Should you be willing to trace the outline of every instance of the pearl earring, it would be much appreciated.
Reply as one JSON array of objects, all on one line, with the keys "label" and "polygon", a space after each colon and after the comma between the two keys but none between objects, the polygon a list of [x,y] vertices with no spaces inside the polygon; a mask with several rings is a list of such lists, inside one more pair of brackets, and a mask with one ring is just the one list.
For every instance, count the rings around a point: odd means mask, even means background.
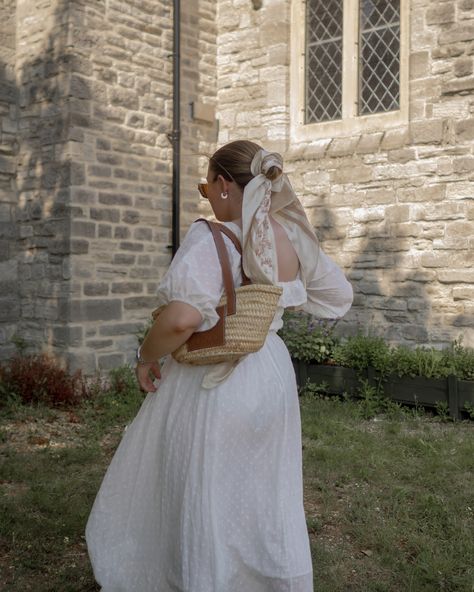
[{"label": "pearl earring", "polygon": [[223,199],[227,199],[228,197],[228,192],[222,192],[220,195],[221,198]]}]

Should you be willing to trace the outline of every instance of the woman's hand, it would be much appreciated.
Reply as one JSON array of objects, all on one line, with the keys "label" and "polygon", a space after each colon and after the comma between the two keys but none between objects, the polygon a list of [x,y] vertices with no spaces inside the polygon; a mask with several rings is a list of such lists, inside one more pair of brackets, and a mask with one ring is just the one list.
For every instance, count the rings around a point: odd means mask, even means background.
[{"label": "woman's hand", "polygon": [[141,390],[148,393],[151,392],[156,392],[157,389],[153,383],[154,378],[161,379],[161,372],[159,362],[155,361],[156,362],[144,363],[138,363],[135,370],[136,374]]}]

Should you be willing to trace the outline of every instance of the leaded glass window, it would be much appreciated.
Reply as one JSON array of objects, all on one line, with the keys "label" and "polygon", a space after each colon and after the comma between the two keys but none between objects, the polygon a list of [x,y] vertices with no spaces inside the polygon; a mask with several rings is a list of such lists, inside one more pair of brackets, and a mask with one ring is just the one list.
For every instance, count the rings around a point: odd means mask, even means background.
[{"label": "leaded glass window", "polygon": [[400,0],[360,0],[360,59],[359,82],[359,114],[363,115],[400,109]]},{"label": "leaded glass window", "polygon": [[306,77],[305,84],[306,90],[305,123],[313,123],[340,119],[342,115],[342,79],[343,57],[343,0],[307,0],[306,13]]}]

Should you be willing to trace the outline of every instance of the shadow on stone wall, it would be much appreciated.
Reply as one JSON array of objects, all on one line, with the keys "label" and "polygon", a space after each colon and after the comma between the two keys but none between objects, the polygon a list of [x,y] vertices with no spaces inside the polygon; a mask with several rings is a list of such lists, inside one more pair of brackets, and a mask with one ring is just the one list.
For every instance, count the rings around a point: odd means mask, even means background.
[{"label": "shadow on stone wall", "polygon": [[[332,211],[326,207],[318,210],[318,220],[314,223],[323,248],[325,240],[345,239],[345,251],[351,259],[350,269],[346,274],[354,289],[354,302],[351,310],[338,326],[338,333],[344,335],[361,333],[367,335],[380,336],[394,343],[406,342],[425,343],[433,341],[429,330],[431,305],[424,283],[430,279],[424,271],[415,269],[411,271],[403,267],[404,259],[410,247],[408,237],[397,236],[397,223],[386,218],[379,220],[361,220],[353,224],[349,231],[348,237],[346,228],[341,227]],[[365,303],[370,298],[370,307]]]},{"label": "shadow on stone wall", "polygon": [[416,256],[424,252],[421,243],[417,248],[416,243],[427,239],[418,236],[416,226],[409,223],[395,206],[389,206],[385,211],[385,215],[373,221],[369,218],[357,220],[348,230],[340,224],[331,210],[325,207],[318,209],[317,220],[313,220],[323,248],[325,241],[344,240],[345,252],[350,260],[350,268],[346,275],[354,288],[354,303],[352,309],[338,325],[338,332],[343,335],[360,333],[383,337],[394,343],[427,344],[440,347],[463,336],[463,331],[473,324],[464,314],[453,314],[447,319],[434,311],[432,303],[442,288],[438,282],[436,270],[416,265]]},{"label": "shadow on stone wall", "polygon": [[[60,0],[53,14],[42,14],[39,6],[36,19],[26,18],[17,22],[19,46],[26,54],[21,54],[17,47],[16,64],[16,85],[13,91],[16,99],[18,155],[16,173],[16,205],[14,218],[15,236],[10,237],[10,251],[14,253],[19,278],[15,298],[20,313],[16,334],[25,341],[29,349],[36,350],[46,346],[63,348],[68,345],[68,329],[63,311],[72,287],[69,272],[69,256],[74,250],[71,234],[70,186],[75,166],[64,155],[65,143],[68,139],[69,116],[67,75],[70,62],[67,45],[67,1]],[[25,40],[38,38],[38,32],[49,25],[50,29],[44,41],[28,44]]]}]

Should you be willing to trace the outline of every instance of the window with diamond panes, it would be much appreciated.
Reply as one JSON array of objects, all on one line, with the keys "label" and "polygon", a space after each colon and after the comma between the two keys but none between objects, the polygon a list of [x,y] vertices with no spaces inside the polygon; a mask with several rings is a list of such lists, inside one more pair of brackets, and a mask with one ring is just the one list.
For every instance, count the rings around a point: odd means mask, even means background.
[{"label": "window with diamond panes", "polygon": [[342,115],[342,80],[343,58],[343,0],[307,0],[306,9],[306,65],[305,96],[306,100],[305,111],[305,123],[315,123],[340,119]]},{"label": "window with diamond panes", "polygon": [[400,106],[400,0],[360,0],[360,58],[359,81],[359,114],[363,115],[397,110]]}]

